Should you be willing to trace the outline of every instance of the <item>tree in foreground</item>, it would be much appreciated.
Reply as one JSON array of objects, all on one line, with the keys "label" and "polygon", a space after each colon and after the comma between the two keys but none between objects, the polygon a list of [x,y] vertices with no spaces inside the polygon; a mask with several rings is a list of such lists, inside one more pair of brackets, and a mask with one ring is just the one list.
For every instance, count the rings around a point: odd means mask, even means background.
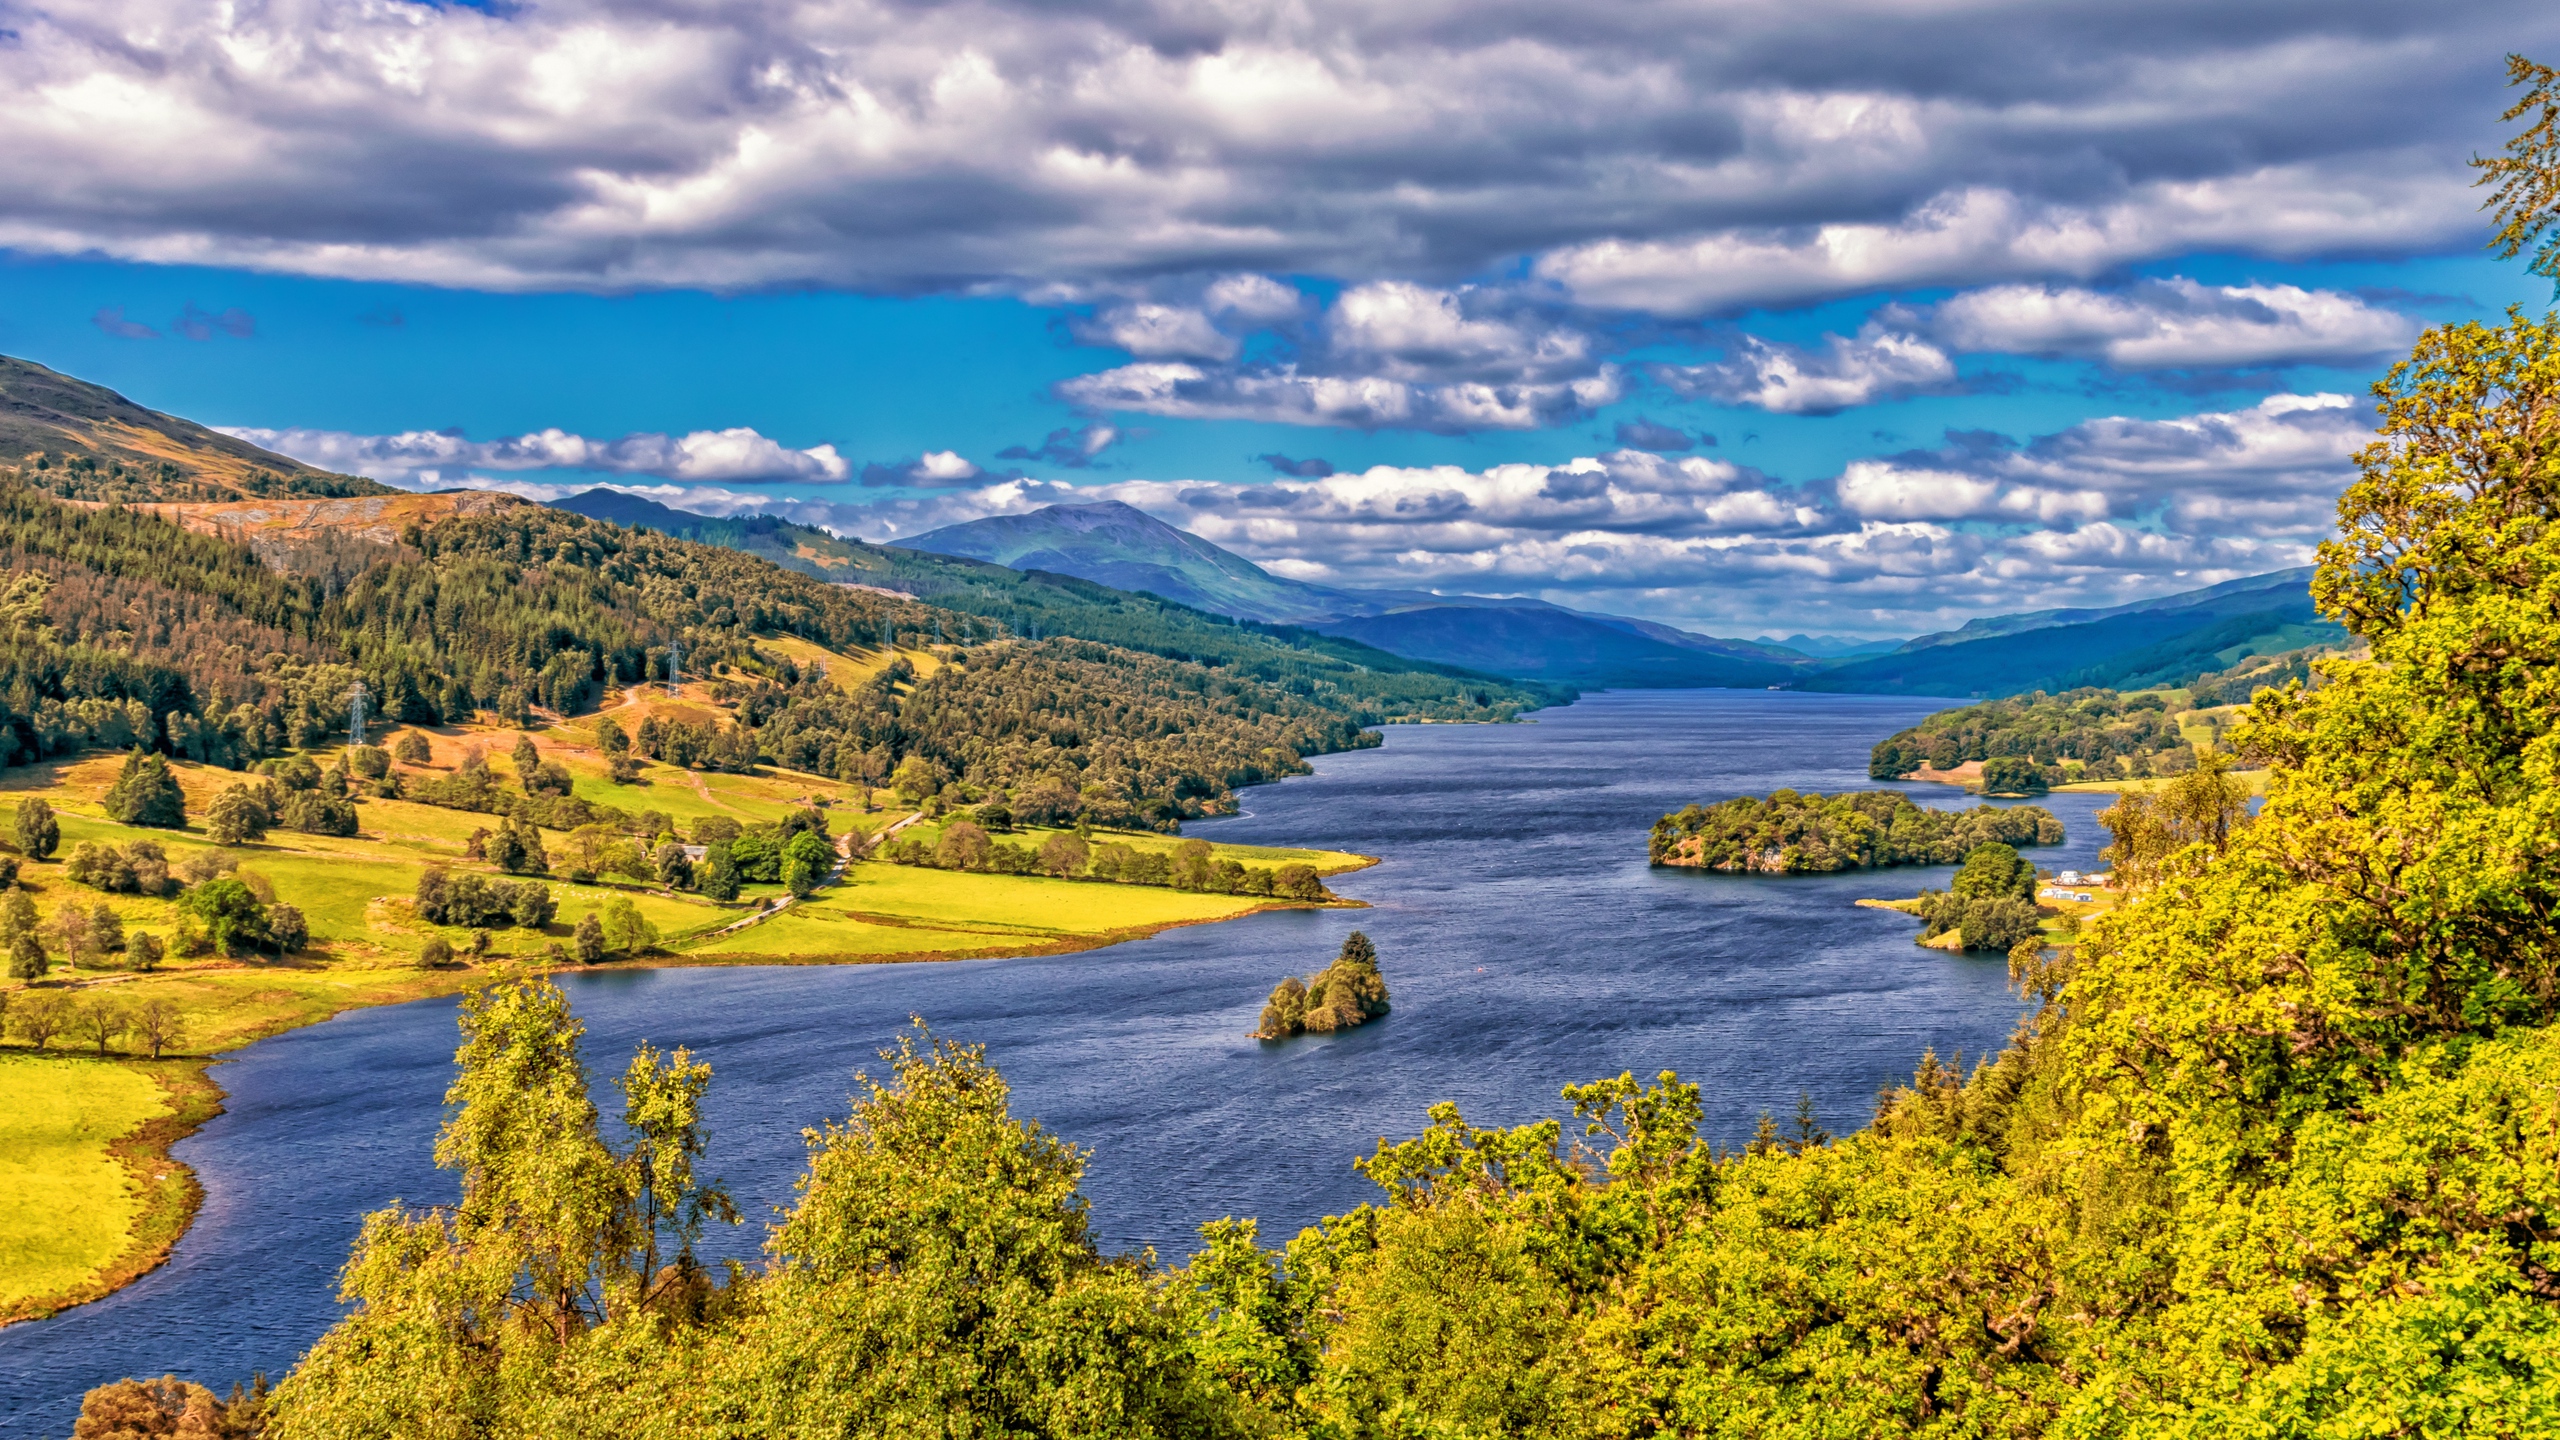
[{"label": "tree in foreground", "polygon": [[255,1440],[264,1432],[266,1390],[263,1376],[249,1392],[235,1385],[228,1400],[216,1397],[210,1389],[170,1376],[148,1381],[127,1379],[88,1391],[72,1432],[74,1440]]}]

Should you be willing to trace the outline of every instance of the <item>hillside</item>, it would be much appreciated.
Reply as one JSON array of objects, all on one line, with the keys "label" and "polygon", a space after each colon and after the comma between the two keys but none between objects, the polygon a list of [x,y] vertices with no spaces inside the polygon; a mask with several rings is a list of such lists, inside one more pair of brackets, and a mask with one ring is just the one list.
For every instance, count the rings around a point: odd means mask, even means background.
[{"label": "hillside", "polygon": [[108,389],[21,359],[0,355],[0,465],[21,469],[25,482],[68,498],[96,500],[217,500],[264,496],[367,496],[399,493],[372,480],[326,472],[190,421],[145,408]]},{"label": "hillside", "polygon": [[1523,679],[1582,688],[1761,687],[1793,681],[1810,667],[1802,659],[1791,660],[1747,644],[1715,641],[1640,622],[1598,617],[1535,603],[1507,605],[1489,602],[1469,605],[1439,605],[1322,622],[1312,627],[1402,655]]},{"label": "hillside", "polygon": [[1275,577],[1246,559],[1118,501],[1058,505],[1018,515],[994,516],[903,538],[900,547],[990,562],[1017,570],[1041,570],[1070,575],[1122,590],[1147,592],[1202,610],[1237,618],[1284,622],[1326,618],[1375,607],[1377,602],[1342,591]]},{"label": "hillside", "polygon": [[1033,637],[1066,635],[1220,667],[1258,680],[1290,686],[1318,686],[1356,699],[1364,721],[1500,719],[1569,697],[1556,689],[1505,681],[1493,675],[1404,656],[1308,629],[1240,622],[1148,595],[1120,591],[1080,578],[848,539],[771,516],[705,517],[599,488],[555,503],[555,507],[745,552],[791,570],[843,585],[867,586],[998,623],[1010,634]]},{"label": "hillside", "polygon": [[2345,630],[2316,613],[2307,588],[2307,571],[2286,571],[2106,611],[2049,611],[1979,620],[1960,630],[1921,638],[1890,654],[1848,663],[1796,682],[1796,688],[1815,691],[1997,697],[2039,690],[2058,692],[2091,686],[2125,690],[2176,684],[2201,673],[2226,668],[2249,654],[2269,654],[2344,640]]}]

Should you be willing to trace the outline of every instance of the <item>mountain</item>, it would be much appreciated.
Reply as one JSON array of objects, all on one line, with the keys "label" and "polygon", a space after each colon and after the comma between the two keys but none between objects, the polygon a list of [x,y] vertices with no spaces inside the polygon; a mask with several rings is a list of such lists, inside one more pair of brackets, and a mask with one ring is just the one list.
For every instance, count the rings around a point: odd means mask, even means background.
[{"label": "mountain", "polygon": [[1569,692],[1397,654],[1313,630],[1229,619],[1154,596],[1121,591],[1070,575],[1010,569],[993,563],[859,541],[768,515],[710,518],[600,487],[553,503],[555,508],[744,552],[806,575],[923,600],[944,609],[997,620],[1014,634],[1035,637],[1072,636],[1172,658],[1224,666],[1232,673],[1289,685],[1313,685],[1358,698],[1367,724],[1387,719],[1492,719],[1568,699]]},{"label": "mountain", "polygon": [[1795,688],[1814,691],[1998,697],[2038,690],[2053,692],[2089,685],[2129,689],[2171,684],[2230,665],[2242,657],[2344,641],[2345,631],[2316,613],[2307,590],[2311,570],[2297,568],[2134,604],[2093,610],[2052,610],[1978,619],[1955,631],[1920,637],[1892,654],[1852,662],[1796,682]]},{"label": "mountain", "polygon": [[1583,687],[1759,686],[1791,679],[1806,667],[1807,656],[1779,647],[1706,637],[1647,621],[1577,611],[1533,599],[1438,595],[1429,592],[1326,587],[1278,577],[1203,539],[1116,501],[1048,507],[946,527],[899,541],[902,547],[983,560],[1016,569],[1071,575],[1118,588],[1150,592],[1196,608],[1240,619],[1287,622],[1417,660],[1524,679]]},{"label": "mountain", "polygon": [[1889,653],[1902,648],[1908,642],[1897,640],[1860,640],[1843,637],[1799,634],[1780,640],[1762,636],[1758,643],[1819,659],[1853,659]]},{"label": "mountain", "polygon": [[1800,656],[1792,661],[1739,642],[1722,642],[1671,630],[1677,641],[1648,632],[1671,629],[1529,602],[1510,604],[1444,604],[1320,622],[1312,628],[1402,655],[1521,679],[1585,688],[1765,687],[1797,679],[1808,667]]},{"label": "mountain", "polygon": [[346,497],[402,493],[368,479],[332,474],[193,422],[145,408],[108,389],[21,359],[0,355],[0,466],[17,467],[30,483],[66,498],[89,500],[216,501],[275,496]]},{"label": "mountain", "polygon": [[1247,560],[1119,501],[1053,505],[1023,514],[996,516],[946,527],[900,540],[901,547],[991,562],[1018,570],[1040,570],[1072,575],[1118,589],[1151,593],[1192,607],[1241,619],[1288,621],[1333,616],[1374,607],[1376,603],[1332,589],[1274,576]]}]

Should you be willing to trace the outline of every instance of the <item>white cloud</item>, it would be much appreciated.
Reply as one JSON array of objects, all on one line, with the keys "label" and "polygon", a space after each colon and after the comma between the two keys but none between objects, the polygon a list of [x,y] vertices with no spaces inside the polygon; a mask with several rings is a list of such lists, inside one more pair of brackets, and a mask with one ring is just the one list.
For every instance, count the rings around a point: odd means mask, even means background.
[{"label": "white cloud", "polygon": [[1180,418],[1249,420],[1301,425],[1361,428],[1409,428],[1447,432],[1539,428],[1616,401],[1623,392],[1623,376],[1612,366],[1577,380],[1541,384],[1465,382],[1418,384],[1378,375],[1306,375],[1294,364],[1240,368],[1209,368],[1182,362],[1141,362],[1069,380],[1056,387],[1061,399],[1092,411],[1138,412]]},{"label": "white cloud", "polygon": [[2228,367],[2307,362],[2351,363],[2407,347],[2419,329],[2409,318],[2342,293],[2287,285],[2210,286],[2179,277],[2112,292],[2025,285],[1998,286],[1957,295],[1937,307],[1933,318],[1938,336],[1960,349],[2032,354],[2096,356],[2121,369]]},{"label": "white cloud", "polygon": [[1943,450],[1855,459],[1830,480],[1787,484],[1725,459],[1618,450],[1557,465],[1393,466],[1260,484],[1144,479],[1071,487],[1018,479],[894,501],[894,507],[832,506],[826,522],[875,539],[1071,499],[1119,498],[1295,578],[1335,583],[1542,596],[1561,603],[1674,620],[1732,634],[1771,624],[1907,634],[1960,622],[1972,614],[2126,601],[2309,562],[2369,431],[2369,413],[2341,395],[2277,395],[2250,407],[2158,419],[2105,417],[2015,444],[1970,440]]},{"label": "white cloud", "polygon": [[1726,361],[1696,366],[1657,365],[1653,373],[1679,393],[1786,414],[1829,415],[1853,407],[1949,387],[1956,379],[1956,368],[1947,354],[1920,337],[1869,324],[1855,338],[1827,335],[1819,348],[1811,349],[1742,337]]},{"label": "white cloud", "polygon": [[2136,7],[1880,6],[1844,1],[1670,9],[1636,0],[1442,11],[1342,0],[1195,6],[971,0],[921,7],[824,0],[675,5],[579,0],[510,6],[70,0],[13,10],[0,56],[0,244],[24,250],[495,288],[1034,285],[1243,271],[1373,278],[1478,274],[1524,256],[1589,303],[1671,312],[1782,302],[1878,285],[2087,278],[2115,265],[2198,246],[2286,255],[2472,243],[2463,158],[2486,145],[2499,54],[2560,39],[2549,5],[2519,0],[2427,9],[2372,0],[2160,16]]},{"label": "white cloud", "polygon": [[376,435],[302,428],[220,427],[224,432],[321,468],[400,484],[478,469],[509,471],[573,469],[707,483],[761,481],[832,483],[850,479],[853,468],[830,444],[795,450],[744,427],[674,436],[641,432],[608,441],[577,435],[555,428],[478,443],[453,430]]},{"label": "white cloud", "polygon": [[1196,309],[1150,302],[1140,302],[1110,307],[1074,328],[1078,338],[1088,344],[1113,346],[1141,358],[1174,357],[1225,360],[1238,353],[1239,340],[1218,330],[1207,315]]},{"label": "white cloud", "polygon": [[2353,179],[2328,165],[2286,165],[2196,180],[2149,182],[2098,206],[2041,200],[1996,186],[1965,186],[1931,195],[1891,223],[1837,221],[1786,229],[1728,228],[1680,238],[1612,238],[1567,247],[1541,258],[1535,269],[1583,303],[1673,315],[1810,301],[1875,289],[1976,282],[2013,276],[2085,278],[2134,261],[2210,248],[2292,257],[2352,249],[2397,250],[2448,242],[2461,227],[2466,206],[2461,171],[2405,151],[2362,161],[2372,168]]}]

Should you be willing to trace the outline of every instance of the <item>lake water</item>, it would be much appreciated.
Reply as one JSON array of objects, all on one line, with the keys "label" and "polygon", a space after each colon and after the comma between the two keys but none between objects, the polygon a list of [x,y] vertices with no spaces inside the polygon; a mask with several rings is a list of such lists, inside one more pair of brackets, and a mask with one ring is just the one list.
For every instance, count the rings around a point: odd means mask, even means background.
[{"label": "lake water", "polygon": [[[1259,1215],[1266,1244],[1377,1195],[1349,1166],[1382,1136],[1410,1136],[1434,1101],[1456,1100],[1473,1123],[1510,1125],[1564,1113],[1559,1087],[1619,1072],[1673,1069],[1704,1087],[1710,1133],[1738,1145],[1764,1109],[1790,1119],[1803,1092],[1835,1132],[1864,1124],[1879,1086],[1908,1075],[1924,1047],[1972,1055],[2002,1043],[2020,1016],[2001,956],[1955,956],[1914,946],[1915,922],[1849,902],[1946,884],[1946,869],[1752,879],[1649,869],[1645,833],[1664,811],[1750,792],[1863,788],[1869,746],[1947,702],[1778,692],[1674,691],[1601,693],[1516,726],[1391,727],[1382,749],[1315,760],[1317,775],[1245,792],[1248,814],[1190,827],[1205,838],[1354,849],[1384,862],[1336,883],[1372,910],[1274,913],[1065,957],[921,965],[672,969],[566,976],[598,1074],[617,1073],[637,1041],[689,1046],[713,1064],[710,1169],[729,1180],[747,1220],[714,1253],[751,1257],[804,1163],[803,1128],[843,1114],[852,1076],[918,1014],[943,1035],[983,1044],[1013,1086],[1015,1109],[1092,1150],[1085,1187],[1104,1246],[1180,1256],[1207,1219]],[[456,1040],[452,999],[363,1011],[252,1046],[215,1070],[229,1108],[178,1150],[206,1185],[204,1211],[168,1265],[105,1301],[0,1332],[0,1436],[64,1436],[86,1388],[124,1376],[172,1372],[216,1386],[284,1369],[338,1316],[334,1278],[363,1215],[399,1197],[417,1205],[451,1199],[453,1183],[428,1160]],[[1321,968],[1355,927],[1376,940],[1395,1012],[1351,1033],[1266,1046],[1243,1038],[1279,976]],[[2108,796],[2055,795],[2069,841],[2032,854],[2046,866],[2091,868],[2103,836],[2091,818]],[[1933,807],[1975,802],[1925,784],[1909,793]]]}]

